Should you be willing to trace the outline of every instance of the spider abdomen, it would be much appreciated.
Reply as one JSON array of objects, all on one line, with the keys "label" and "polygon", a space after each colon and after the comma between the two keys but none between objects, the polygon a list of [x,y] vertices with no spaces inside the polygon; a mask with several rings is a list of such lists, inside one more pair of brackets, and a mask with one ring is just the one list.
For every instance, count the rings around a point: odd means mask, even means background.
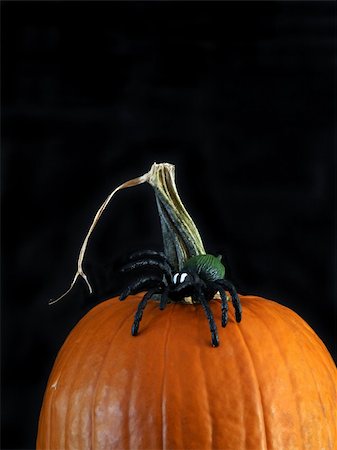
[{"label": "spider abdomen", "polygon": [[215,281],[224,278],[225,272],[225,268],[220,259],[222,257],[217,257],[210,254],[206,254],[202,255],[198,255],[190,258],[186,263],[183,270],[197,272],[200,277],[205,281]]}]

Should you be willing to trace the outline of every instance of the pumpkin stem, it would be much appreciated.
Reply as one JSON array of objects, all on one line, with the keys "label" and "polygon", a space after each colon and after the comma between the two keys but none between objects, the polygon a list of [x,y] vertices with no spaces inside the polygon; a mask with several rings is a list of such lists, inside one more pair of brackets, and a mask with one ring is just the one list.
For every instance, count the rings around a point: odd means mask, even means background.
[{"label": "pumpkin stem", "polygon": [[166,163],[157,164],[154,162],[149,173],[149,184],[154,188],[158,210],[160,218],[163,238],[164,250],[166,256],[174,269],[180,271],[185,264],[186,260],[194,256],[206,253],[198,230],[183,204],[178,193],[175,181],[175,169],[174,165]]},{"label": "pumpkin stem", "polygon": [[161,223],[164,245],[164,250],[167,257],[172,266],[178,270],[182,268],[186,259],[196,255],[205,253],[201,238],[195,225],[182,203],[177,191],[175,183],[175,168],[172,164],[164,163],[158,164],[154,163],[149,171],[143,175],[125,182],[112,191],[95,214],[94,218],[81,247],[77,264],[77,271],[70,286],[67,291],[57,298],[49,301],[50,305],[56,303],[64,297],[71,291],[79,277],[83,278],[87,285],[90,293],[94,292],[83,269],[83,262],[89,239],[101,216],[110,201],[117,191],[147,182],[154,188]]}]

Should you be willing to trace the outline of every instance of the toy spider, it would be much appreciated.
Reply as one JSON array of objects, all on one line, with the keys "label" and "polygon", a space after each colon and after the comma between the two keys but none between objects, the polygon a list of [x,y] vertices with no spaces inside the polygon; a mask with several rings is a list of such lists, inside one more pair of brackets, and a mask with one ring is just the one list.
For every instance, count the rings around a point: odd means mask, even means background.
[{"label": "toy spider", "polygon": [[121,268],[121,272],[132,272],[141,269],[157,269],[151,274],[139,274],[120,295],[120,300],[124,300],[129,295],[133,295],[147,289],[146,293],[138,305],[131,331],[133,336],[137,335],[144,310],[149,300],[156,294],[160,294],[160,310],[164,309],[169,301],[180,302],[186,297],[191,296],[193,303],[201,303],[208,320],[212,339],[212,345],[215,347],[219,345],[219,341],[217,329],[213,315],[208,302],[219,292],[222,304],[222,327],[226,326],[228,319],[228,301],[226,289],[230,294],[235,311],[236,322],[240,322],[242,312],[239,297],[233,284],[224,278],[225,268],[221,262],[221,256],[217,257],[207,254],[194,256],[187,260],[181,272],[175,272],[164,253],[151,250],[146,250],[133,253],[129,258],[129,262]]}]

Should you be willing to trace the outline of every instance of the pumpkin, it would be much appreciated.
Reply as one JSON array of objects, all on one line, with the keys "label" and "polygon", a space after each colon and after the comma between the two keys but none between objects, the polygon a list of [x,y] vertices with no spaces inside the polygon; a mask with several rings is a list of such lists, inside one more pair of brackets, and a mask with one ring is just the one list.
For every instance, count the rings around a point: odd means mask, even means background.
[{"label": "pumpkin", "polygon": [[[229,322],[226,328],[219,327],[220,347],[211,348],[208,324],[201,305],[170,304],[161,312],[157,301],[150,302],[144,314],[138,337],[131,336],[130,331],[135,311],[142,295],[136,295],[123,302],[115,298],[103,302],[94,308],[78,323],[65,342],[57,358],[47,386],[40,416],[37,443],[37,450],[127,450],[184,449],[262,450],[335,449],[337,440],[336,422],[336,367],[325,346],[305,321],[288,308],[272,301],[253,296],[241,296],[244,321],[238,325],[235,321],[232,306],[229,312]],[[221,323],[221,302],[214,298],[210,303],[217,324]]]}]

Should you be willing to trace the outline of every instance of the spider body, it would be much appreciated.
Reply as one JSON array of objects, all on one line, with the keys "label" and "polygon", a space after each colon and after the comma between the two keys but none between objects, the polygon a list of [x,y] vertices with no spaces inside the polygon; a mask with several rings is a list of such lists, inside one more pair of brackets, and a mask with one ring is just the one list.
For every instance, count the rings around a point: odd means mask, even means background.
[{"label": "spider body", "polygon": [[205,282],[209,281],[211,282],[220,279],[224,278],[225,274],[225,268],[221,261],[221,256],[216,257],[210,254],[205,254],[203,255],[199,255],[192,257],[186,261],[185,265],[183,270],[188,271],[196,272]]},{"label": "spider body", "polygon": [[149,250],[145,251],[133,253],[130,258],[129,262],[122,267],[121,271],[135,274],[134,279],[120,295],[120,300],[124,300],[130,294],[134,295],[145,290],[147,291],[138,307],[132,327],[132,335],[137,335],[140,322],[147,303],[154,296],[160,296],[160,309],[164,309],[169,301],[174,302],[184,302],[186,297],[190,297],[193,303],[201,303],[209,323],[213,346],[219,346],[219,341],[217,329],[209,304],[209,302],[218,291],[222,302],[222,327],[226,326],[228,319],[228,299],[225,291],[229,292],[235,311],[236,322],[241,322],[241,304],[235,288],[225,277],[225,268],[221,261],[221,256],[217,257],[210,254],[197,255],[189,258],[179,272],[173,270],[164,253]]}]

